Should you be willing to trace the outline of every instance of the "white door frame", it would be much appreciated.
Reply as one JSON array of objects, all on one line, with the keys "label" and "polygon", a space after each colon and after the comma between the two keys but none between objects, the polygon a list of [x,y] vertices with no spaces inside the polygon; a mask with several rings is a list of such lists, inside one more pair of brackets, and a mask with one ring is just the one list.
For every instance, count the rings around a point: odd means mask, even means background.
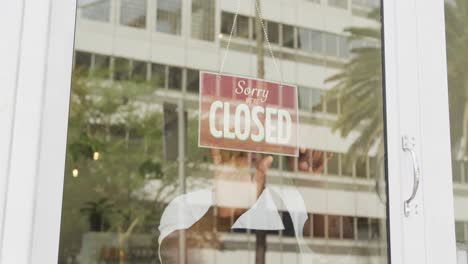
[{"label": "white door frame", "polygon": [[[18,64],[18,58],[20,51],[21,36],[23,7],[23,1],[6,1],[0,11],[0,34],[2,37],[2,41],[0,41],[0,58],[2,58],[2,62],[0,65],[0,98],[0,120],[2,124],[0,131],[0,237],[2,237],[6,193],[7,179],[6,175],[8,174],[12,131],[13,126],[14,106],[16,95]],[[0,248],[3,241],[0,239]]]},{"label": "white door frame", "polygon": [[[60,222],[67,125],[73,47],[76,0],[31,0],[17,1],[6,1],[7,2],[20,2],[22,11],[17,14],[16,9],[8,10],[15,5],[3,2],[1,16],[6,12],[15,12],[11,22],[2,20],[4,26],[9,26],[13,28],[6,32],[7,40],[14,35],[20,33],[21,42],[17,60],[9,63],[6,67],[14,67],[19,64],[17,74],[7,72],[17,77],[17,81],[6,84],[7,91],[14,91],[16,98],[12,98],[14,117],[13,124],[5,127],[12,130],[7,177],[8,181],[5,203],[4,231],[1,238],[0,251],[0,263],[57,263],[57,258]],[[16,52],[12,49],[1,52]]]},{"label": "white door frame", "polygon": [[418,43],[418,60],[420,85],[418,86],[419,98],[418,104],[421,115],[419,119],[421,130],[421,157],[422,173],[424,178],[422,188],[425,223],[425,247],[427,259],[427,263],[456,263],[456,246],[454,222],[454,211],[451,156],[450,129],[446,52],[444,7],[444,0],[431,0],[429,1],[417,1],[416,6],[417,11]]},{"label": "white door frame", "polygon": [[[392,263],[455,263],[455,241],[453,227],[453,214],[452,193],[451,177],[445,178],[439,175],[450,175],[450,155],[445,54],[445,32],[443,14],[443,0],[384,0],[384,12],[385,78],[387,164],[389,199],[390,242]],[[68,113],[76,5],[76,0],[24,0],[23,31],[19,31],[22,23],[9,23],[13,28],[9,33],[21,32],[22,40],[18,60],[6,63],[11,68],[18,63],[18,83],[10,82],[5,85],[17,94],[14,109],[16,113],[13,124],[6,127],[12,130],[11,151],[0,149],[1,157],[11,157],[7,165],[8,171],[3,179],[8,179],[5,210],[4,233],[0,243],[0,263],[57,263]],[[403,201],[409,197],[413,184],[412,165],[409,155],[402,150],[401,139],[403,135],[414,136],[416,140],[416,152],[420,162],[423,179],[415,200],[420,212],[405,218],[403,211]]]},{"label": "white door frame", "polygon": [[[387,119],[388,165],[390,196],[390,233],[392,263],[456,263],[451,166],[446,57],[444,7],[444,0],[404,0],[402,1],[385,1],[385,40]],[[403,211],[403,201],[410,196],[413,185],[412,165],[410,155],[401,152],[402,148],[401,137],[405,135],[414,137],[422,178],[414,203],[418,208],[419,213],[400,217]],[[394,155],[399,150],[401,155]]]}]

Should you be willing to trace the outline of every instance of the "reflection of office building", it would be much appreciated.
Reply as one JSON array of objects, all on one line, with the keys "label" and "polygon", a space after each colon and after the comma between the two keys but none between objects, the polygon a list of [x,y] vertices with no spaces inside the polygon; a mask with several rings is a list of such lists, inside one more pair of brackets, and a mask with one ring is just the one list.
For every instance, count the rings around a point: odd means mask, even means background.
[{"label": "reflection of office building", "polygon": [[[364,16],[378,5],[378,1],[348,0],[298,0],[294,1],[262,0],[262,7],[268,34],[275,55],[279,61],[284,81],[298,85],[301,117],[301,144],[312,151],[322,154],[323,168],[314,172],[289,169],[284,158],[275,157],[274,169],[268,175],[268,185],[295,184],[305,200],[309,215],[305,235],[310,247],[319,257],[334,263],[386,263],[386,236],[385,181],[375,147],[368,155],[348,157],[347,150],[359,134],[357,130],[344,139],[331,128],[341,111],[339,98],[326,98],[326,92],[332,85],[325,80],[341,70],[352,55],[350,48],[380,45],[369,41],[349,41],[344,29],[351,26],[376,27],[375,23]],[[187,120],[177,123],[186,125],[183,129],[175,124],[164,126],[168,146],[164,147],[166,156],[185,161],[174,166],[185,166],[176,173],[182,173],[188,191],[204,186],[209,179],[210,167],[202,165],[210,159],[207,151],[197,149],[195,132],[198,128],[198,70],[218,71],[234,19],[237,1],[219,0],[158,0],[154,1],[136,0],[83,1],[78,12],[76,38],[75,69],[79,67],[86,69],[90,75],[112,80],[145,85],[149,83],[152,90],[146,100],[157,106],[154,111],[163,111],[164,103],[183,106],[186,113],[178,116]],[[257,70],[255,31],[255,7],[253,1],[241,1],[240,13],[233,31],[233,37],[224,72],[255,77]],[[254,236],[248,232],[232,232],[228,227],[231,223],[218,223],[217,232],[223,232],[223,249],[207,247],[203,252],[204,263],[216,263],[216,254],[230,254],[234,252],[244,252],[247,258],[252,258],[254,250]],[[286,231],[268,234],[268,258],[273,263],[295,263],[298,254],[288,213],[282,213]],[[266,79],[278,81],[280,78],[266,49],[265,62]],[[185,147],[175,146],[174,139]],[[282,178],[294,179],[283,183]],[[144,246],[136,243],[145,252]]]}]

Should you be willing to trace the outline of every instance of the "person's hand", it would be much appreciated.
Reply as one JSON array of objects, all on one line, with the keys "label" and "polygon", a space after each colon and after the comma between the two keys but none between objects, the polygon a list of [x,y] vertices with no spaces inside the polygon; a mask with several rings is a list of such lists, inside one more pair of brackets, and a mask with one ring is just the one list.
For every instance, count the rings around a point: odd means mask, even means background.
[{"label": "person's hand", "polygon": [[[214,174],[214,184],[215,202],[218,207],[218,215],[221,217],[236,217],[240,215],[252,206],[263,191],[265,184],[265,177],[272,164],[273,160],[273,156],[264,156],[244,152],[228,151],[216,149],[210,149],[215,167]],[[251,168],[255,168],[254,173]]]},{"label": "person's hand", "polygon": [[[287,164],[290,171],[296,171],[296,159],[297,161],[297,171],[319,173],[323,171],[325,163],[325,157],[326,153],[322,151],[313,150],[302,148],[300,148],[299,153],[299,157],[297,158],[288,157],[288,160]],[[327,159],[331,159],[333,154],[328,154]]]},{"label": "person's hand", "polygon": [[[215,167],[214,172],[214,183],[215,203],[218,208],[218,215],[222,217],[236,217],[240,215],[253,205],[264,189],[266,175],[272,164],[273,160],[273,156],[265,156],[253,153],[215,149],[211,149],[211,153]],[[300,147],[299,158],[287,157],[287,163],[288,169],[294,171],[297,169],[298,171],[319,173],[322,172],[325,164],[325,151],[309,150]],[[327,159],[331,159],[332,155],[328,154]]]}]

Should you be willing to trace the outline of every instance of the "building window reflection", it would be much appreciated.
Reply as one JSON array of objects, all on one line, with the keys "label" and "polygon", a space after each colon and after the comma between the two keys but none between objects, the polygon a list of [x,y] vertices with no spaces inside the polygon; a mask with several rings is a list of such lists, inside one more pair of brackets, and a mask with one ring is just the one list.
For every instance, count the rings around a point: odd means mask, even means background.
[{"label": "building window reflection", "polygon": [[295,48],[295,30],[293,26],[287,25],[283,25],[281,26],[282,30],[282,46],[289,48]]},{"label": "building window reflection", "polygon": [[372,218],[368,220],[370,221],[370,239],[372,240],[376,240],[380,238],[380,220],[378,219]]},{"label": "building window reflection", "polygon": [[348,154],[342,153],[341,155],[340,153],[341,167],[341,174],[344,176],[352,177],[354,174],[354,167],[353,158],[352,156]]},{"label": "building window reflection", "polygon": [[369,178],[373,179],[377,179],[381,172],[380,171],[380,167],[378,162],[379,162],[377,157],[369,157],[368,159],[369,167]]},{"label": "building window reflection", "polygon": [[342,227],[343,233],[342,235],[343,239],[354,239],[354,217],[348,216],[343,216],[342,219]]},{"label": "building window reflection", "polygon": [[330,114],[338,114],[339,112],[339,103],[337,98],[336,97],[332,97],[328,99],[326,103],[326,112]]},{"label": "building window reflection", "polygon": [[113,79],[116,81],[125,81],[129,80],[130,74],[130,60],[123,58],[119,57],[115,57],[113,61]]},{"label": "building window reflection", "polygon": [[322,37],[323,39],[322,33],[317,31],[303,28],[298,29],[298,48],[306,52],[314,52],[321,53],[323,50],[323,42]]},{"label": "building window reflection", "polygon": [[172,66],[170,66],[168,70],[168,87],[169,89],[178,90],[182,90],[182,69],[178,67]]},{"label": "building window reflection", "polygon": [[166,88],[166,68],[165,66],[160,64],[152,63],[151,66],[151,78],[150,76],[151,82],[151,84],[155,90],[156,89]]},{"label": "building window reflection", "polygon": [[359,217],[357,219],[357,239],[360,240],[368,240],[369,238],[369,218]]},{"label": "building window reflection", "polygon": [[132,60],[131,75],[131,80],[137,82],[144,82],[146,81],[148,76],[148,72],[147,67],[148,67],[147,62],[134,60],[133,62]]},{"label": "building window reflection", "polygon": [[188,69],[187,72],[187,92],[197,93],[198,95],[199,91],[199,71],[197,70]]},{"label": "building window reflection", "polygon": [[78,3],[78,7],[81,12],[81,16],[86,19],[104,22],[109,22],[110,20],[110,16],[111,4],[110,0],[79,0]]},{"label": "building window reflection", "polygon": [[251,20],[249,17],[242,15],[238,15],[236,27],[235,36],[240,38],[249,39],[251,35],[250,32],[250,24]]},{"label": "building window reflection", "polygon": [[88,74],[90,70],[92,62],[92,55],[91,53],[81,52],[76,52],[74,58],[74,66],[76,70],[86,74]]},{"label": "building window reflection", "polygon": [[317,88],[313,89],[312,90],[312,107],[308,110],[312,110],[312,112],[324,112],[324,106],[325,106],[324,102],[323,93],[320,89],[315,89]]},{"label": "building window reflection", "polygon": [[[321,89],[305,87],[299,87],[299,108],[308,112],[319,113],[325,112],[325,100],[324,93]],[[337,114],[337,111],[329,111],[332,113]]]},{"label": "building window reflection", "polygon": [[465,243],[468,241],[465,234],[466,228],[465,229],[466,224],[465,222],[457,221],[455,223],[455,230],[456,238],[456,242],[461,243]]},{"label": "building window reflection", "polygon": [[92,67],[92,73],[94,77],[107,79],[110,78],[110,68],[111,58],[112,57],[104,55],[96,54],[93,57],[94,61]]},{"label": "building window reflection", "polygon": [[343,58],[348,58],[350,54],[349,49],[348,41],[347,37],[343,36],[338,36],[339,55],[339,56]]},{"label": "building window reflection", "polygon": [[192,0],[192,15],[191,32],[192,38],[209,41],[213,41],[215,36],[215,10],[216,12],[215,4],[215,0]]},{"label": "building window reflection", "polygon": [[339,216],[332,215],[328,215],[327,219],[328,221],[328,238],[331,239],[338,239],[340,238],[341,226],[341,217]]},{"label": "building window reflection", "polygon": [[221,17],[222,21],[221,22],[221,33],[227,35],[228,35],[231,33],[231,29],[234,22],[234,14],[225,12],[222,12]]},{"label": "building window reflection", "polygon": [[357,178],[367,178],[367,160],[365,156],[358,156],[355,161],[355,165],[356,175]]},{"label": "building window reflection", "polygon": [[181,35],[182,16],[181,18],[182,10],[182,0],[157,0],[156,29],[159,32],[176,35]]},{"label": "building window reflection", "polygon": [[325,215],[318,214],[314,214],[312,215],[313,219],[313,237],[318,238],[325,238]]},{"label": "building window reflection", "polygon": [[338,153],[328,152],[326,156],[327,160],[327,174],[330,175],[340,175],[340,171],[339,166],[340,168],[340,163],[339,159],[340,157]]},{"label": "building window reflection", "polygon": [[279,23],[278,23],[271,21],[267,21],[266,24],[268,37],[270,42],[273,44],[279,44],[280,40],[280,30]]},{"label": "building window reflection", "polygon": [[325,53],[327,54],[325,55],[338,57],[339,56],[338,47],[338,36],[333,34],[326,33],[324,34],[325,44]]},{"label": "building window reflection", "polygon": [[121,25],[139,28],[145,28],[146,26],[147,0],[121,0],[120,17],[120,21]]}]

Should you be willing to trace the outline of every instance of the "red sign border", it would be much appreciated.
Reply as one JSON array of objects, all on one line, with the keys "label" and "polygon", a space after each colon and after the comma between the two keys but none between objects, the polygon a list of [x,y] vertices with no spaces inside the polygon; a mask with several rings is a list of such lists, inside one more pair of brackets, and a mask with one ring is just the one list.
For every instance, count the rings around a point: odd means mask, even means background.
[{"label": "red sign border", "polygon": [[[297,85],[286,83],[282,83],[242,75],[237,75],[220,73],[216,72],[206,71],[199,71],[199,94],[198,125],[198,148],[218,149],[234,151],[251,152],[263,154],[277,155],[293,157],[299,157],[299,131],[300,125],[299,106],[298,89]],[[278,84],[280,86],[286,85],[292,87],[296,90],[296,105],[295,110],[297,118],[296,131],[296,143],[295,150],[296,148],[295,154],[276,153],[272,152],[264,151],[254,151],[242,149],[237,149],[222,147],[216,147],[204,145],[201,144],[201,127],[202,91],[203,86],[202,85],[203,80],[202,75],[204,74],[210,74],[234,77],[245,78],[260,81]]]}]

